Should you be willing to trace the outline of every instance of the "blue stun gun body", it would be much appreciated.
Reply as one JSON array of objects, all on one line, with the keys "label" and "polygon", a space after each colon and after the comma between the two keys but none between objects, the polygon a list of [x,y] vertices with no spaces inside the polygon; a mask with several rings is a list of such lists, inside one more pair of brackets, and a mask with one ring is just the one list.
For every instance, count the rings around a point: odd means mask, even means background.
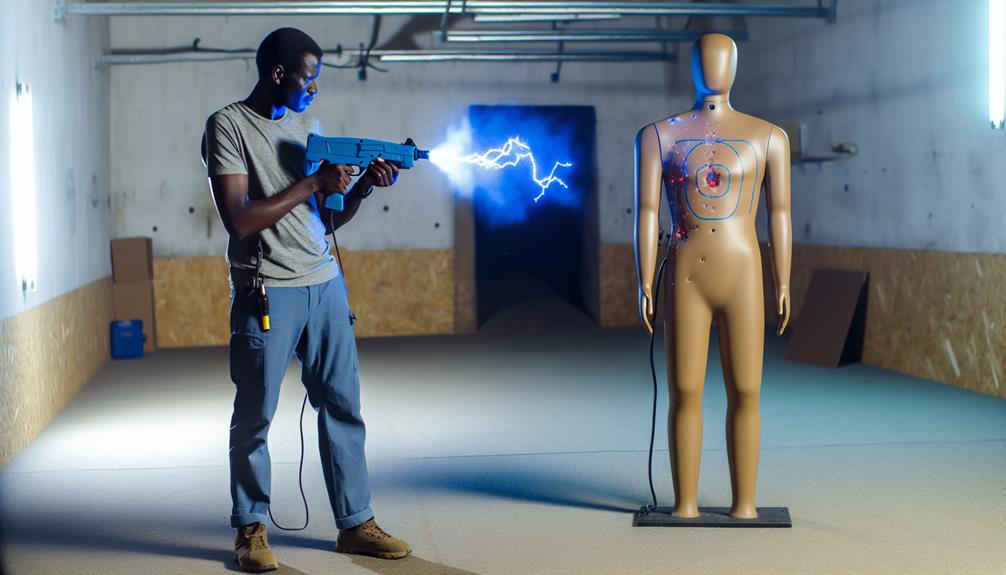
[{"label": "blue stun gun body", "polygon": [[[402,169],[411,169],[418,159],[429,159],[429,151],[418,149],[410,138],[403,144],[371,139],[344,137],[327,137],[316,134],[310,134],[307,142],[306,157],[307,161],[312,163],[312,172],[318,168],[321,162],[358,166],[359,171],[351,175],[358,176],[377,158],[382,158]],[[344,195],[336,193],[326,197],[324,207],[336,211],[342,211],[344,207]]]}]

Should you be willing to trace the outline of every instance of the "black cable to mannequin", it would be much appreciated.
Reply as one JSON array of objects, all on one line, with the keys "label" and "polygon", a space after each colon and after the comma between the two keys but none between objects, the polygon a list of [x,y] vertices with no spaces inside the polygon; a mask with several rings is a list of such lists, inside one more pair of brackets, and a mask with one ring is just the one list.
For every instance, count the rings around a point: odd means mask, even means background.
[{"label": "black cable to mannequin", "polygon": [[305,521],[303,526],[298,528],[292,528],[281,526],[274,518],[271,511],[271,504],[268,510],[269,517],[272,522],[278,529],[286,531],[301,531],[307,528],[309,521],[309,509],[303,485],[303,475],[304,453],[305,448],[303,424],[303,417],[305,412],[308,399],[308,395],[305,395],[302,405],[300,416],[300,427],[299,431],[300,437],[300,458],[298,476],[299,487],[305,511]]},{"label": "black cable to mannequin", "polygon": [[[654,347],[657,321],[660,301],[659,296],[661,283],[663,279],[665,266],[668,262],[672,243],[669,235],[664,257],[658,268],[652,303],[654,307],[654,314],[651,325],[652,329],[649,344],[649,357],[653,387],[653,399],[651,421],[651,430],[648,454],[648,474],[649,486],[653,502],[652,505],[645,505],[639,510],[643,514],[647,514],[656,509],[658,505],[653,482],[653,474],[652,470],[658,391],[658,384],[655,366]],[[658,237],[658,246],[663,239],[664,233],[661,231]]]}]

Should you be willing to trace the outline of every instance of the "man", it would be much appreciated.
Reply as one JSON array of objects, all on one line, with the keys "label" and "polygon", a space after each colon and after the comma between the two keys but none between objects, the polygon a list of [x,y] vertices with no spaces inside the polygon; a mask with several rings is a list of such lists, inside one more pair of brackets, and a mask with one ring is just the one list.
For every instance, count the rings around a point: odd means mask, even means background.
[{"label": "man", "polygon": [[[313,125],[302,115],[317,93],[316,81],[321,70],[322,50],[307,34],[293,28],[281,28],[266,36],[256,54],[259,79],[250,96],[211,115],[206,124],[204,151],[212,194],[220,217],[230,236],[227,254],[232,291],[231,310],[230,373],[236,389],[230,433],[231,526],[236,528],[235,559],[242,569],[251,573],[276,569],[279,561],[269,547],[264,524],[269,509],[271,480],[267,435],[287,366],[295,354],[302,364],[302,379],[313,407],[317,410],[320,456],[329,497],[339,532],[336,551],[396,559],[411,552],[407,543],[386,533],[374,522],[364,449],[365,429],[360,413],[358,367],[353,321],[342,274],[327,245],[326,234],[351,220],[372,188],[393,185],[399,169],[383,160],[373,162],[352,188],[346,167],[326,164],[311,174],[303,151]],[[323,208],[325,196],[336,193],[344,194],[345,211],[337,214]]]}]

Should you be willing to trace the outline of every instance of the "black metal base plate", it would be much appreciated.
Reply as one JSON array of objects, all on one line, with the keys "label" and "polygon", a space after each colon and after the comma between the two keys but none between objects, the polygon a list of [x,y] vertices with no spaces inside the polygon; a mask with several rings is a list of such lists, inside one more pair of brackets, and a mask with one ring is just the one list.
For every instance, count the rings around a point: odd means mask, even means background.
[{"label": "black metal base plate", "polygon": [[713,527],[736,528],[791,528],[792,524],[788,508],[784,507],[769,507],[757,508],[758,517],[753,519],[740,519],[732,517],[729,513],[730,509],[726,507],[700,507],[700,516],[695,518],[684,518],[673,516],[673,507],[659,507],[647,514],[640,512],[634,514],[633,527]]}]

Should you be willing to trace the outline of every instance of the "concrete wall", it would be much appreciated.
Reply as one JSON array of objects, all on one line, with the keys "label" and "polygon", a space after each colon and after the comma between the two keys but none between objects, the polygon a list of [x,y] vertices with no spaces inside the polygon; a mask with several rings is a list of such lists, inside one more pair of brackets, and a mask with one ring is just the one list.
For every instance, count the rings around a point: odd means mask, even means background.
[{"label": "concrete wall", "polygon": [[[466,116],[469,104],[579,104],[597,106],[601,241],[608,243],[631,242],[632,220],[632,140],[639,126],[689,104],[692,96],[690,82],[675,94],[671,68],[665,64],[565,64],[560,84],[548,81],[554,64],[452,64],[390,64],[388,75],[372,71],[367,82],[357,81],[355,70],[324,70],[319,84],[320,94],[311,109],[329,135],[359,135],[396,140],[409,135],[425,147],[441,143],[448,127]],[[197,152],[205,118],[210,112],[247,95],[257,78],[253,61],[113,67],[111,71],[114,230],[117,235],[152,234],[157,257],[223,255],[227,237],[217,220]],[[422,165],[404,176],[393,191],[384,191],[366,202],[353,224],[340,233],[340,244],[352,250],[439,249],[453,247],[453,203],[445,178],[431,165]],[[368,41],[371,17],[312,18],[120,17],[111,19],[111,42],[115,49],[152,48],[190,44],[199,36],[204,46],[255,48],[267,32],[284,24],[298,27],[313,35],[324,48]],[[385,18],[383,39],[397,32],[405,18]]]},{"label": "concrete wall", "polygon": [[795,240],[800,243],[974,252],[1006,252],[1006,228],[1001,224],[1006,207],[1006,132],[990,129],[987,117],[987,2],[983,0],[861,0],[839,3],[838,24],[805,20],[751,20],[751,42],[741,46],[738,77],[733,99],[742,110],[777,122],[804,121],[810,154],[829,155],[832,143],[850,141],[859,146],[859,156],[846,160],[793,168],[793,205]]},{"label": "concrete wall", "polygon": [[[56,0],[0,0],[0,468],[8,462],[85,386],[108,359],[108,326],[112,316],[109,246],[110,210],[108,163],[109,92],[107,71],[95,69],[95,59],[107,45],[108,27],[106,19],[72,19],[56,23],[52,18]],[[23,293],[15,268],[12,193],[10,175],[10,102],[17,81],[30,83],[33,92],[37,201],[38,291]]]},{"label": "concrete wall", "polygon": [[[108,183],[108,72],[95,67],[95,58],[105,46],[108,33],[107,20],[78,18],[57,22],[52,18],[56,0],[1,0],[0,5],[0,177],[0,320],[110,274],[108,247],[110,225]],[[33,91],[38,223],[38,291],[23,295],[15,270],[10,172],[10,99],[18,80],[30,83]]]}]

